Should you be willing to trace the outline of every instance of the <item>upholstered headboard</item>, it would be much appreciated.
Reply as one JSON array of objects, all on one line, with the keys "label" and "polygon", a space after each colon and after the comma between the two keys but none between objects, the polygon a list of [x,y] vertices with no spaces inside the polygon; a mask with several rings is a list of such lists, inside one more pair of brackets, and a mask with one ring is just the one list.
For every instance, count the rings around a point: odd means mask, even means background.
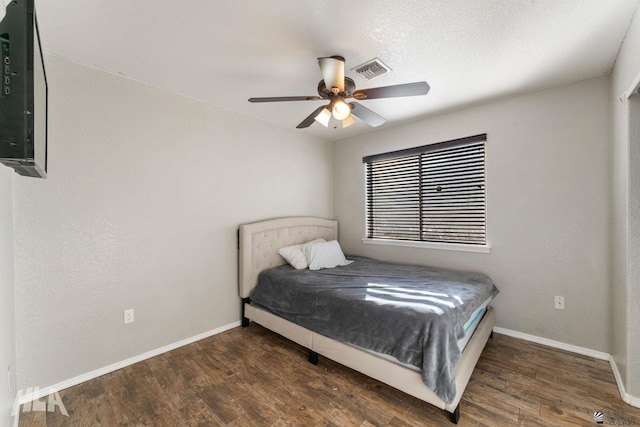
[{"label": "upholstered headboard", "polygon": [[323,238],[327,240],[336,240],[338,236],[337,221],[312,217],[285,217],[244,224],[239,226],[239,295],[243,298],[248,297],[251,290],[256,286],[258,274],[266,269],[284,264],[284,259],[278,254],[278,250],[284,246],[303,243],[318,238]]}]

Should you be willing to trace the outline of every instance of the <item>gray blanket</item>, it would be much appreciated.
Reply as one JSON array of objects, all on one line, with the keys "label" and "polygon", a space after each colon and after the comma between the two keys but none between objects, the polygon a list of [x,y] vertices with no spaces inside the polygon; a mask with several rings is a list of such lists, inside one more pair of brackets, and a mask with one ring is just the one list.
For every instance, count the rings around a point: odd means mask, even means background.
[{"label": "gray blanket", "polygon": [[457,341],[464,336],[464,324],[478,307],[491,296],[499,292],[489,277],[483,274],[448,270],[436,268],[388,263],[362,257],[350,256],[355,262],[346,266],[316,271],[294,269],[287,264],[260,273],[258,284],[250,294],[252,303],[296,324],[339,341],[393,356],[400,361],[421,368],[424,383],[447,403],[452,403],[456,393],[454,371],[461,354]]}]

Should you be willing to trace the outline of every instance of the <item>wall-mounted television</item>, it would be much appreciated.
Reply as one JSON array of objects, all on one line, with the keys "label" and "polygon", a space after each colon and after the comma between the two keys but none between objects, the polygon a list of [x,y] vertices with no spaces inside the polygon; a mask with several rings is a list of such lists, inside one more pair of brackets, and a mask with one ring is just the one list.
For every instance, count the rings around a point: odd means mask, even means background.
[{"label": "wall-mounted television", "polygon": [[2,61],[2,77],[0,99],[0,162],[14,169],[20,175],[45,178],[47,173],[47,124],[48,88],[34,4],[34,0],[13,0],[6,7],[6,13],[0,24],[0,38]]}]

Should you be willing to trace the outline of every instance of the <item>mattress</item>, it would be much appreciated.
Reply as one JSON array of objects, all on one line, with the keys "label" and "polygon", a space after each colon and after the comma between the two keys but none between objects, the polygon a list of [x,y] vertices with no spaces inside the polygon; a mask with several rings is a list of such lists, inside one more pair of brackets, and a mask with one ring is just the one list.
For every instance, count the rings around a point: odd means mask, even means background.
[{"label": "mattress", "polygon": [[464,351],[471,337],[475,331],[482,318],[486,312],[488,306],[492,300],[494,296],[491,296],[476,310],[465,324],[464,327],[465,334],[463,338],[459,339],[457,343],[461,351]]}]

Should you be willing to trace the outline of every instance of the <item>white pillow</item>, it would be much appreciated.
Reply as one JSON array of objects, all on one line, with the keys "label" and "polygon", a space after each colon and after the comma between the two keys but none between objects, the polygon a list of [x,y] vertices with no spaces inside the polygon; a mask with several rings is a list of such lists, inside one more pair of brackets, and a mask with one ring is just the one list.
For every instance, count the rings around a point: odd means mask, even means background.
[{"label": "white pillow", "polygon": [[325,268],[333,268],[337,266],[342,266],[347,265],[353,262],[346,259],[341,249],[339,243],[335,240],[323,243],[309,244],[303,246],[303,251],[309,265],[309,270],[319,270]]},{"label": "white pillow", "polygon": [[308,268],[308,263],[306,258],[303,252],[303,247],[306,245],[313,245],[311,244],[326,242],[326,239],[320,238],[305,243],[287,246],[280,248],[278,252],[285,260],[289,264],[296,269],[300,270]]}]

